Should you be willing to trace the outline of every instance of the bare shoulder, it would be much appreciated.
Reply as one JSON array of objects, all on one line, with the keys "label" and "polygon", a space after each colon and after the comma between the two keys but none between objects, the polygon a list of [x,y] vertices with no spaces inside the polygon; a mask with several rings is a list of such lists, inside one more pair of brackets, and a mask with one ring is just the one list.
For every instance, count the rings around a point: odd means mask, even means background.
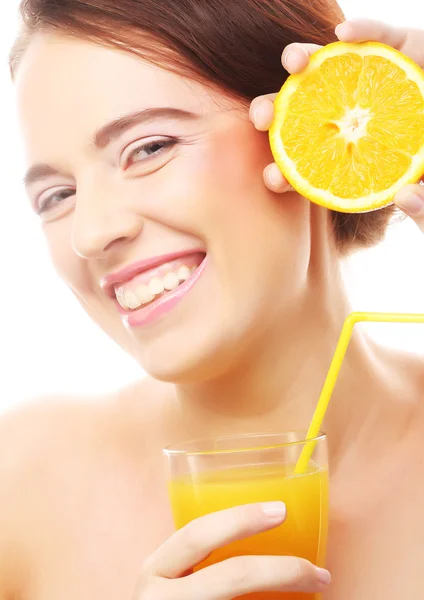
[{"label": "bare shoulder", "polygon": [[[35,559],[44,560],[43,555],[54,556],[55,549],[76,529],[84,530],[84,509],[90,516],[90,523],[98,505],[98,494],[114,503],[113,489],[120,480],[122,496],[132,497],[137,491],[132,474],[142,471],[142,461],[151,443],[149,436],[153,436],[150,420],[157,420],[156,413],[161,410],[164,387],[147,378],[125,388],[100,397],[54,396],[31,400],[0,415],[0,600],[11,598],[22,586],[28,564],[33,564]],[[108,503],[104,500],[103,512]],[[52,546],[48,547],[49,538]]]},{"label": "bare shoulder", "polygon": [[96,413],[100,415],[102,410],[101,403],[97,399],[80,396],[55,395],[53,396],[31,399],[7,411],[0,416],[0,455],[1,467],[0,472],[12,476],[18,467],[22,468],[27,464],[33,462],[39,454],[48,448],[51,455],[65,443],[68,436],[84,429],[94,417]]},{"label": "bare shoulder", "polygon": [[111,479],[110,472],[119,473],[120,465],[126,465],[132,455],[143,456],[143,448],[148,446],[149,420],[151,413],[147,406],[161,406],[162,386],[146,379],[104,396],[90,397],[64,395],[47,397],[31,400],[0,415],[0,600],[14,596],[14,586],[20,589],[25,573],[25,554],[39,554],[47,531],[59,531],[64,522],[71,523],[78,506],[87,502],[83,494],[89,496]]},{"label": "bare shoulder", "polygon": [[80,396],[57,394],[29,400],[0,415],[0,447],[5,451],[0,453],[3,464],[7,455],[10,466],[19,464],[26,457],[32,457],[34,452],[38,448],[42,449],[48,446],[50,450],[65,443],[68,437],[78,433],[82,435],[93,432],[92,427],[99,431],[111,424],[111,419],[123,415],[134,406],[144,409],[149,404],[151,408],[159,405],[163,395],[163,384],[147,377],[125,387],[103,395]]},{"label": "bare shoulder", "polygon": [[152,413],[152,408],[157,407],[163,394],[159,385],[148,377],[126,387],[101,396],[87,396],[55,395],[33,399],[19,405],[0,415],[0,477],[15,478],[22,469],[32,467],[36,461],[44,458],[43,464],[38,464],[38,470],[48,462],[68,452],[70,448],[77,452],[77,446],[94,443],[105,435],[110,435],[113,430],[132,417],[132,413],[137,407],[144,416],[143,423]]},{"label": "bare shoulder", "polygon": [[57,395],[31,400],[16,407],[0,415],[0,487],[11,490],[19,488],[22,495],[29,491],[30,486],[37,487],[42,476],[52,475],[60,465],[61,460],[65,460],[68,470],[75,464],[79,469],[80,458],[87,462],[90,456],[97,457],[108,446],[119,445],[122,440],[131,438],[131,427],[140,444],[149,433],[151,424],[156,421],[161,410],[166,386],[147,377],[122,389],[113,391],[109,394],[100,396],[85,396]]},{"label": "bare shoulder", "polygon": [[90,397],[56,396],[31,399],[15,407],[0,415],[0,486],[9,490],[7,496],[1,498],[2,503],[8,500],[16,507],[20,505],[16,497],[17,491],[23,497],[26,490],[33,486],[35,479],[35,473],[42,474],[50,466],[60,460],[72,440],[72,447],[85,436],[87,436],[97,414],[102,415],[102,405]]},{"label": "bare shoulder", "polygon": [[45,486],[45,464],[49,461],[58,460],[57,449],[60,440],[64,437],[63,433],[73,427],[72,423],[79,418],[78,414],[83,412],[82,399],[61,397],[35,399],[15,407],[0,415],[0,600],[15,596],[16,586],[21,584],[25,569],[22,559],[27,536],[28,516],[32,508],[39,498],[37,488]]}]

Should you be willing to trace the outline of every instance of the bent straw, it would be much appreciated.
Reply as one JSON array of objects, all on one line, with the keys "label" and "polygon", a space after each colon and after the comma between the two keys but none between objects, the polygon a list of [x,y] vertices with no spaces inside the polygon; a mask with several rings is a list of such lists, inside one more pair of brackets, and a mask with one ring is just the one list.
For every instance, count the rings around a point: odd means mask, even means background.
[{"label": "bent straw", "polygon": [[[319,435],[324,418],[348,347],[355,324],[359,322],[411,323],[424,323],[424,314],[378,313],[354,312],[346,318],[323,388],[306,437],[306,440],[315,438]],[[315,448],[316,442],[305,443],[295,469],[295,473],[300,474],[305,473],[310,459]]]}]

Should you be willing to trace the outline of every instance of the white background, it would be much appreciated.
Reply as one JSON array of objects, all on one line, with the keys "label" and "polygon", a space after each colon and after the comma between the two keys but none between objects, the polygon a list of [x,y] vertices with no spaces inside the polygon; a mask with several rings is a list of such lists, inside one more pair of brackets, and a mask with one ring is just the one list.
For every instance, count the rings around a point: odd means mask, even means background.
[{"label": "white background", "polygon": [[[14,111],[13,89],[9,81],[7,55],[17,29],[17,0],[7,0],[2,4],[0,24],[0,88],[2,104],[0,130],[1,139],[0,252],[0,410],[32,397],[57,391],[74,392],[96,392],[116,387],[140,376],[140,368],[90,322],[71,294],[55,275],[49,261],[37,220],[31,213],[20,181],[23,168]],[[424,237],[411,222],[391,225],[386,241],[376,248],[357,255],[347,265],[346,277],[354,309],[411,312],[424,312]],[[347,16],[364,16],[383,19],[390,23],[408,25],[424,28],[424,6],[416,0],[407,0],[391,4],[385,0],[343,0],[341,4]],[[372,335],[386,344],[424,353],[424,325],[369,325]]]}]

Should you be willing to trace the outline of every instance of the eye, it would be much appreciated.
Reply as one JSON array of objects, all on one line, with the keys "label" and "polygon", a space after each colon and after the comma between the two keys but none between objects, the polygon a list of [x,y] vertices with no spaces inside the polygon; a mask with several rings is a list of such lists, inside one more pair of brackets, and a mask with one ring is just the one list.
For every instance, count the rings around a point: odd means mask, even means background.
[{"label": "eye", "polygon": [[167,150],[173,147],[177,144],[178,140],[174,138],[155,138],[148,142],[141,145],[131,145],[123,155],[122,161],[124,168],[129,168],[132,164],[137,163],[145,162],[162,154]]},{"label": "eye", "polygon": [[37,215],[41,215],[45,212],[54,208],[63,203],[66,199],[75,194],[75,189],[64,188],[55,191],[47,195],[41,196],[37,203],[38,207],[36,211]]}]

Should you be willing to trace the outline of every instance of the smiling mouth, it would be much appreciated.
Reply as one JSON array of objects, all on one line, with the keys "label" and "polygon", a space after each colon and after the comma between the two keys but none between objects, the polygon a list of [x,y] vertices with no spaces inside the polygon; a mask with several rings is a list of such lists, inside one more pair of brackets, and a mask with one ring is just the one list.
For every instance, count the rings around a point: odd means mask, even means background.
[{"label": "smiling mouth", "polygon": [[193,278],[206,257],[206,253],[196,253],[166,263],[137,275],[129,281],[123,284],[115,285],[114,289],[117,302],[123,311],[128,312],[132,312],[148,306],[152,304],[156,301],[169,295],[186,282]]}]

